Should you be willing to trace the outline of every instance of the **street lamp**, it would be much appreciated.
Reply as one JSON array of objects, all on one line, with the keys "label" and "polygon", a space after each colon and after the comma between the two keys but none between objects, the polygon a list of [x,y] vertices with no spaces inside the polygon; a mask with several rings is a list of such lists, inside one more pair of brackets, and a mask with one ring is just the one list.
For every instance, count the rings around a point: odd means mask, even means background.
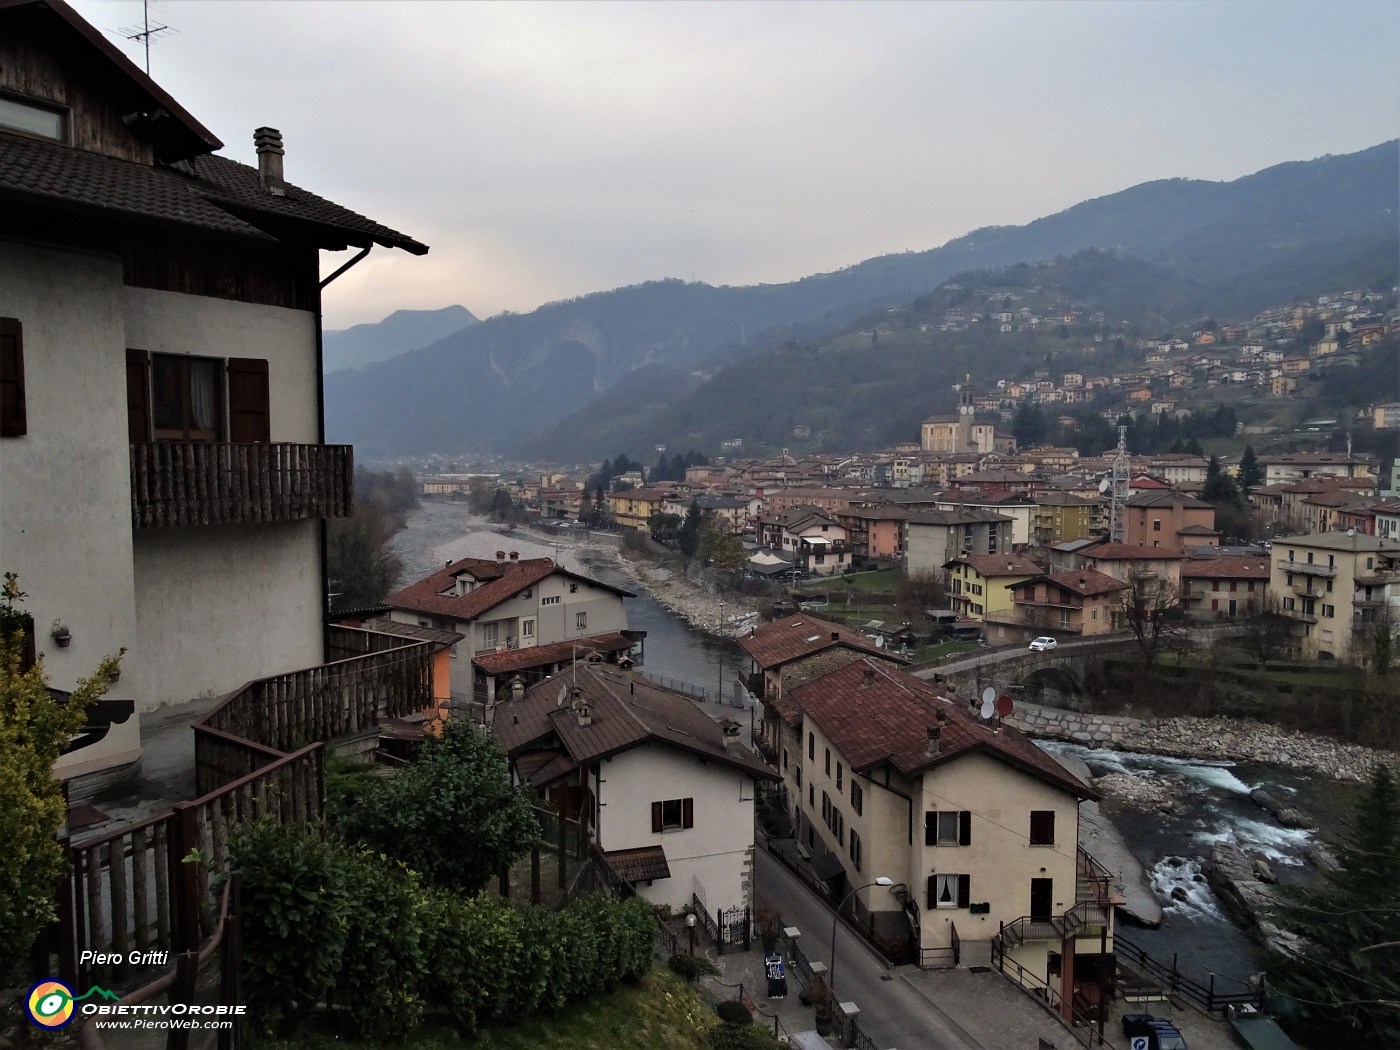
[{"label": "street lamp", "polygon": [[694,957],[695,951],[695,929],[697,922],[697,918],[694,912],[689,912],[686,917],[686,924],[688,929],[689,939],[690,955]]},{"label": "street lamp", "polygon": [[866,885],[855,888],[842,900],[833,917],[830,959],[830,966],[827,979],[828,986],[835,992],[834,977],[835,973],[836,943],[836,930],[842,908],[856,893],[874,886],[888,887],[893,885],[893,880],[888,877],[881,876]]}]

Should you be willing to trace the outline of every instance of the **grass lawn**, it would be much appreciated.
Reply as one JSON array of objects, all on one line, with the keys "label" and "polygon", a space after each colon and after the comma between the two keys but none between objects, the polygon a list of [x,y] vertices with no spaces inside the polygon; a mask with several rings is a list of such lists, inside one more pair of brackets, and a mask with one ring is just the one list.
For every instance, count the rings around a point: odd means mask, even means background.
[{"label": "grass lawn", "polygon": [[901,570],[892,568],[883,570],[828,577],[804,581],[800,586],[802,591],[831,592],[852,588],[869,591],[895,591],[901,582]]},{"label": "grass lawn", "polygon": [[913,657],[914,662],[922,662],[937,659],[951,654],[972,651],[980,648],[980,643],[975,641],[959,640],[949,640],[935,645],[923,647],[915,650]]},{"label": "grass lawn", "polygon": [[[483,1029],[475,1040],[465,1040],[450,1028],[422,1026],[407,1034],[399,1045],[414,1050],[651,1050],[702,1050],[706,1045],[704,1033],[719,1023],[712,1009],[684,980],[659,965],[637,985],[623,986],[613,992],[571,1005],[556,1014],[528,1019],[512,1026]],[[294,1039],[255,1044],[263,1050],[329,1050],[333,1047],[368,1050],[385,1044],[377,1040],[352,1041],[324,1033],[299,1033]]]}]

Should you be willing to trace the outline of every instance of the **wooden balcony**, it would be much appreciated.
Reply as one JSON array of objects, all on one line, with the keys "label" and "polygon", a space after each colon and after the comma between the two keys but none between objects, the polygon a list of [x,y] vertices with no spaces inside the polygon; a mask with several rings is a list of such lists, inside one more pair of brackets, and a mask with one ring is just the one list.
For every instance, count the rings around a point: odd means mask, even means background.
[{"label": "wooden balcony", "polygon": [[133,528],[288,522],[350,515],[353,497],[353,453],[352,446],[278,443],[248,444],[189,442],[158,442],[129,445]]}]

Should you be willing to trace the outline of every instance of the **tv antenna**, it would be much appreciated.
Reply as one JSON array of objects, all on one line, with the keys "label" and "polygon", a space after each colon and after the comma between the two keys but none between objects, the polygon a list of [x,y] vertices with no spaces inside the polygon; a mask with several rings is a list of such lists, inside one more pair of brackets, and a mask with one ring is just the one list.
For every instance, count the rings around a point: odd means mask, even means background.
[{"label": "tv antenna", "polygon": [[1109,537],[1111,542],[1116,543],[1124,542],[1127,503],[1130,485],[1130,464],[1126,441],[1127,427],[1120,424],[1118,445],[1112,468],[1108,495],[1110,503],[1110,524]]},{"label": "tv antenna", "polygon": [[142,0],[143,12],[143,21],[140,26],[130,26],[119,29],[118,33],[130,41],[139,41],[143,43],[145,54],[145,71],[149,77],[151,68],[150,59],[151,39],[167,32],[179,32],[166,24],[151,24],[150,0]]}]

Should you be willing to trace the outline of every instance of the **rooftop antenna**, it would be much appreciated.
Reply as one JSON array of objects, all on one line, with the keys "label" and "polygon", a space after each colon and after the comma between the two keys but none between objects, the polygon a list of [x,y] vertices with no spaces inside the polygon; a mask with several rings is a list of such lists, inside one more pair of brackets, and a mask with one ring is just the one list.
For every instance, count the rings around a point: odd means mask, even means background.
[{"label": "rooftop antenna", "polygon": [[128,40],[133,41],[140,41],[144,44],[145,58],[145,71],[149,77],[151,68],[150,59],[151,39],[163,33],[170,32],[179,32],[164,24],[152,24],[150,17],[150,0],[143,0],[143,21],[140,27],[132,26],[119,29],[118,33]]},{"label": "rooftop antenna", "polygon": [[1124,542],[1126,506],[1130,481],[1130,468],[1126,440],[1127,426],[1120,424],[1118,445],[1112,468],[1109,496],[1110,502],[1110,541],[1116,543]]}]

